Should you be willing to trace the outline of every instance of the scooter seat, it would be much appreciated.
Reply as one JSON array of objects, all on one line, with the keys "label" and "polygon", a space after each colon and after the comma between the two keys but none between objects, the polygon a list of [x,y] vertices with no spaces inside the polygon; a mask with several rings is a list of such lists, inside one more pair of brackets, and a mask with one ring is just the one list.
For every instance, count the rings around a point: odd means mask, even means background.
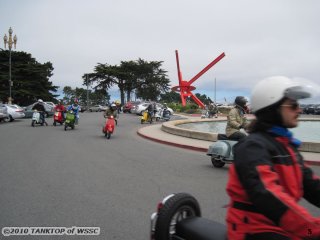
[{"label": "scooter seat", "polygon": [[210,220],[200,217],[194,217],[190,218],[187,218],[177,223],[176,228],[176,236],[182,239],[193,240],[226,240],[227,238],[227,233],[226,226],[223,224]]}]

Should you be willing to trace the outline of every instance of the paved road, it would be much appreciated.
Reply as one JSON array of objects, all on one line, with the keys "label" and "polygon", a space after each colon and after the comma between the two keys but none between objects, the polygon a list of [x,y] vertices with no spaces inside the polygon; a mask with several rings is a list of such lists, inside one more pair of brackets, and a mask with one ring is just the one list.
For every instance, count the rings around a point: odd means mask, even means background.
[{"label": "paved road", "polygon": [[[0,135],[1,139],[0,150],[0,228],[7,226],[53,226],[70,227],[74,226],[101,227],[101,236],[90,237],[75,237],[71,236],[53,237],[26,237],[22,239],[121,239],[140,240],[149,238],[149,216],[155,210],[157,202],[166,195],[173,192],[188,192],[196,196],[201,205],[204,217],[216,219],[224,223],[225,211],[224,207],[228,200],[225,190],[228,166],[221,169],[214,169],[211,165],[209,158],[203,153],[159,144],[140,137],[136,134],[138,128],[142,127],[139,116],[128,114],[121,114],[115,133],[110,140],[105,139],[101,132],[101,127],[104,120],[101,113],[82,113],[79,126],[74,130],[65,131],[59,126],[38,127],[32,128],[30,124],[30,118],[10,123],[0,124]],[[308,207],[313,214],[320,215],[320,211],[312,207]],[[320,167],[313,168],[320,176]],[[13,236],[7,239],[19,239]],[[47,121],[52,124],[52,118]]]}]

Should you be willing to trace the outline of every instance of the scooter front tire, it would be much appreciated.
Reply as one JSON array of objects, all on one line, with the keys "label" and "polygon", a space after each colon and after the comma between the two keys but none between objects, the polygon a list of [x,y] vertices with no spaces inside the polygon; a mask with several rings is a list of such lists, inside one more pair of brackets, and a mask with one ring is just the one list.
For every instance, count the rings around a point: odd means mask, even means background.
[{"label": "scooter front tire", "polygon": [[31,126],[34,127],[35,125],[35,120],[32,120]]},{"label": "scooter front tire", "polygon": [[221,168],[225,165],[225,161],[224,163],[221,159],[215,157],[211,157],[211,161],[214,167],[217,168]]},{"label": "scooter front tire", "polygon": [[106,134],[107,139],[110,139],[111,135],[110,131],[109,133],[108,131]]},{"label": "scooter front tire", "polygon": [[192,195],[185,193],[178,193],[166,201],[162,208],[159,210],[157,220],[155,227],[155,240],[167,240],[172,239],[172,237],[175,233],[175,226],[177,222],[189,217],[201,217],[201,213],[200,206],[198,202]]}]

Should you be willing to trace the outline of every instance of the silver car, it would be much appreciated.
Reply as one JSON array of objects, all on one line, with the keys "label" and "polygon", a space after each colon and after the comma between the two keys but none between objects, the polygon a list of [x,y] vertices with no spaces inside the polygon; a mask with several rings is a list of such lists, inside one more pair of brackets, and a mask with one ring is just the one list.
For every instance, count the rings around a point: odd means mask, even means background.
[{"label": "silver car", "polygon": [[9,121],[9,116],[6,105],[2,104],[0,104],[0,122],[3,121]]},{"label": "silver car", "polygon": [[131,112],[136,114],[138,115],[142,115],[145,110],[147,109],[150,104],[150,102],[144,102],[142,103],[141,103],[133,107],[133,109],[131,109]]},{"label": "silver car", "polygon": [[107,110],[106,109],[106,107],[101,105],[95,105],[90,107],[89,106],[89,111],[92,112],[99,112]]},{"label": "silver car", "polygon": [[25,116],[24,109],[21,107],[17,105],[8,105],[10,104],[6,105],[7,109],[7,110],[9,117],[10,122],[14,121],[16,119],[24,118]]},{"label": "silver car", "polygon": [[[150,102],[144,102],[142,103],[141,103],[133,107],[133,109],[131,109],[131,113],[136,113],[138,115],[142,115],[145,110],[147,109],[150,104]],[[159,109],[163,108],[163,105],[159,103],[156,103],[156,110],[159,111]],[[172,109],[168,107],[167,109],[169,110],[171,115],[173,114],[173,110]]]}]

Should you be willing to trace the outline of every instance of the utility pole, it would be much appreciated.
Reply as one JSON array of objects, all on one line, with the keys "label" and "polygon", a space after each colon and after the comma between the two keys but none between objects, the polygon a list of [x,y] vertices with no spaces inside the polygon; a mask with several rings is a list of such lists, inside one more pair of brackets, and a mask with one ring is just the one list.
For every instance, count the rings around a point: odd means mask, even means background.
[{"label": "utility pole", "polygon": [[88,76],[86,73],[86,78],[87,92],[86,108],[86,111],[90,110],[89,109],[89,87],[88,80]]},{"label": "utility pole", "polygon": [[214,86],[214,101],[216,105],[216,79],[215,77]]},{"label": "utility pole", "polygon": [[13,83],[11,77],[11,52],[13,44],[15,49],[16,48],[17,38],[16,34],[12,39],[12,34],[13,32],[11,27],[10,27],[8,32],[9,34],[9,39],[5,33],[5,35],[3,39],[4,41],[4,45],[6,49],[6,44],[8,44],[9,52],[9,93],[8,104],[12,104],[12,93],[11,88],[13,85]]}]

